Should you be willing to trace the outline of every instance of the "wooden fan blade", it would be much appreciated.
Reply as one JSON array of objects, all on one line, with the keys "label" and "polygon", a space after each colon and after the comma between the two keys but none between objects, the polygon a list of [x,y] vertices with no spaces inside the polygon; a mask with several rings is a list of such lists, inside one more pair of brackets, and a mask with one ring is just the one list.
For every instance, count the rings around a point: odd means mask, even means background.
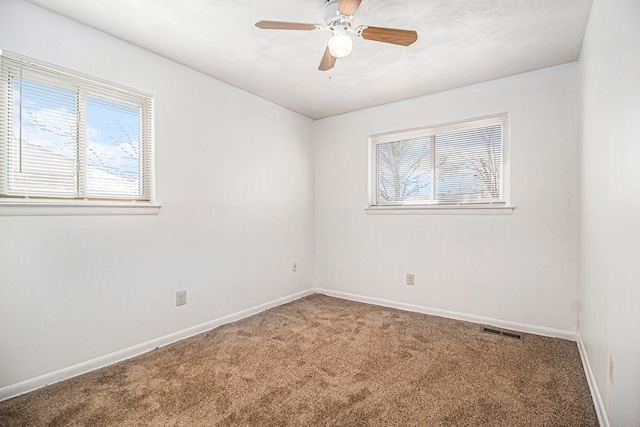
[{"label": "wooden fan blade", "polygon": [[318,70],[322,71],[326,71],[334,67],[337,58],[331,55],[328,46],[327,46],[320,64]]},{"label": "wooden fan blade", "polygon": [[316,24],[293,23],[289,22],[271,21],[260,21],[255,24],[257,28],[266,29],[294,30],[303,30],[310,31],[316,29]]},{"label": "wooden fan blade", "polygon": [[350,16],[353,15],[360,5],[362,0],[340,0],[338,5],[338,9],[342,15]]},{"label": "wooden fan blade", "polygon": [[415,31],[392,29],[376,27],[367,27],[362,31],[361,35],[364,39],[400,45],[407,46],[412,44],[419,38]]}]

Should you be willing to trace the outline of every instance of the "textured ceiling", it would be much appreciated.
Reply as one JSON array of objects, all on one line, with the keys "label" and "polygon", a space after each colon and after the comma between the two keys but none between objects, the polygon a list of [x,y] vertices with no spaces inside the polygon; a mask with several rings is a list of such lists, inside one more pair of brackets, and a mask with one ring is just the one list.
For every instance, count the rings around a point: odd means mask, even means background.
[{"label": "textured ceiling", "polygon": [[253,25],[260,19],[322,24],[323,0],[47,0],[28,0],[31,2],[154,52],[312,118],[320,118],[573,61],[578,60],[592,0],[364,0],[354,17],[353,24],[417,30],[419,41],[407,47],[355,39],[352,55],[338,60],[334,70],[323,72],[316,70],[331,34],[327,32],[260,30]]}]

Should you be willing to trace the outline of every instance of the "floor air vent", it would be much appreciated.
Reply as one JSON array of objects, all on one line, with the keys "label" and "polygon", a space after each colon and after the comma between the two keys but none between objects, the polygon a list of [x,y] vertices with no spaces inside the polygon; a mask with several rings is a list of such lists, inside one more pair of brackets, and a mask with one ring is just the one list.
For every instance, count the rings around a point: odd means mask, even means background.
[{"label": "floor air vent", "polygon": [[491,334],[496,335],[500,335],[511,338],[515,339],[522,340],[522,335],[516,333],[504,331],[488,327],[483,326],[480,330],[482,332]]}]

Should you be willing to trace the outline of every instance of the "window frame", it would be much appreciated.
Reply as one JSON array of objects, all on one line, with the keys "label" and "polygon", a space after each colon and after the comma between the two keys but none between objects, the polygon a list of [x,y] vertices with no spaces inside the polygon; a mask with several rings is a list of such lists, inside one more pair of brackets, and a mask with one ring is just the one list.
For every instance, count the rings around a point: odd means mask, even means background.
[{"label": "window frame", "polygon": [[[510,192],[510,117],[508,113],[500,113],[487,116],[473,118],[423,127],[396,131],[372,135],[368,138],[368,202],[365,211],[370,214],[511,214],[515,208],[511,205]],[[458,201],[435,200],[423,201],[411,201],[403,203],[378,203],[378,179],[377,146],[380,144],[417,138],[433,137],[450,132],[475,129],[498,124],[502,125],[502,199],[494,201],[478,200]],[[432,162],[436,155],[432,142],[429,162]],[[435,172],[435,168],[432,172],[432,182]]]},{"label": "window frame", "polygon": [[[160,207],[155,200],[155,128],[154,99],[152,95],[105,80],[4,50],[0,50],[0,62],[8,61],[8,65],[0,64],[2,69],[22,64],[47,73],[52,73],[63,82],[77,88],[78,105],[85,109],[87,99],[91,96],[96,96],[116,102],[128,104],[140,108],[139,117],[139,148],[138,161],[140,165],[138,176],[141,193],[137,196],[92,195],[85,190],[88,177],[86,171],[87,167],[80,155],[76,171],[79,177],[84,173],[77,185],[78,194],[74,196],[38,195],[10,195],[6,189],[0,196],[0,216],[43,215],[156,215]],[[0,91],[4,98],[0,107],[0,120],[4,121],[4,126],[0,126],[0,150],[7,150],[13,121],[12,112],[13,96],[10,79],[16,74],[10,70],[1,74],[9,79],[1,82]],[[77,112],[78,134],[74,142],[78,150],[86,152],[88,146],[87,133],[86,111]],[[6,182],[10,177],[9,164],[6,155],[1,155],[0,160],[0,179]],[[34,81],[49,85],[46,79],[35,78]]]}]

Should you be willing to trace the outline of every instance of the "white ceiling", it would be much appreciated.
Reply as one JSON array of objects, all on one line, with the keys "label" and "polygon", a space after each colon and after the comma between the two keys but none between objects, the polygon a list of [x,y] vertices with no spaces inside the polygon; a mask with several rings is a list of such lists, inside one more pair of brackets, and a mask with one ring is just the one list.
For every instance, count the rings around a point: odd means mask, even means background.
[{"label": "white ceiling", "polygon": [[417,30],[419,41],[407,47],[356,39],[351,56],[338,60],[334,69],[326,73],[316,70],[331,33],[258,29],[253,25],[260,19],[322,24],[323,0],[28,0],[36,4],[166,57],[307,116],[315,119],[578,60],[592,0],[364,0],[354,17],[353,24]]}]

